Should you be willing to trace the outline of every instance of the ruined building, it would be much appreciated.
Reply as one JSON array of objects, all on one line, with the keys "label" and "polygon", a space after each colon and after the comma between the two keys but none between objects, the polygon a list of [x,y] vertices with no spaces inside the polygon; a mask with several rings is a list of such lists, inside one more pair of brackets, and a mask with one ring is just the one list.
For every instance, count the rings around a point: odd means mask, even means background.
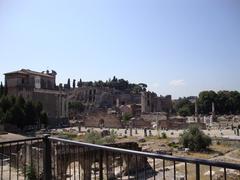
[{"label": "ruined building", "polygon": [[68,115],[68,111],[67,94],[60,88],[56,86],[56,77],[57,73],[55,71],[37,72],[26,69],[20,69],[22,70],[6,73],[5,74],[5,84],[8,90],[9,95],[17,96],[21,96],[27,100],[31,100],[37,102],[41,102],[43,106],[43,110],[48,114],[49,122],[51,124],[57,124],[61,123],[67,119]]},{"label": "ruined building", "polygon": [[129,94],[112,88],[104,87],[84,86],[81,87],[72,89],[69,92],[69,101],[76,102],[81,102],[87,109],[102,108],[107,108],[118,107],[122,105],[131,104],[140,104],[141,99],[139,94]]},{"label": "ruined building", "polygon": [[156,93],[151,92],[147,91],[149,92],[142,92],[141,95],[141,101],[142,113],[162,112],[166,112],[171,113],[172,107],[172,102],[171,95],[167,95],[166,97],[160,96],[159,98]]}]

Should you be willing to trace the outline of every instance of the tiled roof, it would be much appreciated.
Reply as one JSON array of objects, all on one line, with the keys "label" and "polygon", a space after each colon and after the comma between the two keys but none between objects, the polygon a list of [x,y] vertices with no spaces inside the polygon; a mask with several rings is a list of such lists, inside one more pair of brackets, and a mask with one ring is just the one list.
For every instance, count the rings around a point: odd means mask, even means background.
[{"label": "tiled roof", "polygon": [[30,74],[34,75],[43,76],[51,78],[55,77],[53,75],[47,74],[43,72],[38,72],[27,69],[22,69],[20,70],[7,73],[3,74],[5,75],[16,74],[22,74],[26,75]]}]

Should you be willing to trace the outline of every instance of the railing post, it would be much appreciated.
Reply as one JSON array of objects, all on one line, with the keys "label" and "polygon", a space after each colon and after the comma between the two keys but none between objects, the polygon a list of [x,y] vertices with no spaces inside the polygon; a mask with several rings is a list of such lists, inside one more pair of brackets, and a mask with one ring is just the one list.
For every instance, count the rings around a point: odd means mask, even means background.
[{"label": "railing post", "polygon": [[103,150],[100,150],[100,154],[98,155],[100,155],[99,160],[99,180],[103,180]]},{"label": "railing post", "polygon": [[50,180],[52,179],[51,172],[51,144],[49,140],[49,135],[45,135],[43,138],[43,180]]},{"label": "railing post", "polygon": [[200,180],[200,167],[199,163],[196,163],[196,180]]}]

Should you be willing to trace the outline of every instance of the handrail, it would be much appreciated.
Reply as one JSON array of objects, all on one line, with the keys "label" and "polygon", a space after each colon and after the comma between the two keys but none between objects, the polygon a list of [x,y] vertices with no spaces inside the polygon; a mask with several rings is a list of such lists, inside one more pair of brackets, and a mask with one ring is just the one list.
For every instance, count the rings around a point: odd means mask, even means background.
[{"label": "handrail", "polygon": [[0,145],[9,144],[17,143],[21,142],[32,141],[41,140],[44,138],[42,137],[30,137],[32,138],[27,138],[16,140],[1,141],[0,140]]},{"label": "handrail", "polygon": [[109,151],[119,152],[121,153],[138,155],[142,156],[146,156],[148,157],[162,159],[166,160],[179,162],[190,163],[196,164],[205,165],[223,168],[227,168],[231,169],[240,170],[240,164],[236,164],[224,162],[220,162],[211,160],[202,159],[190,158],[173,156],[161,154],[145,152],[132,150],[125,149],[107,146],[101,145],[92,144],[88,143],[75,141],[71,140],[64,139],[53,137],[49,137],[50,140],[60,142],[75,144],[76,145],[88,147],[98,149]]}]

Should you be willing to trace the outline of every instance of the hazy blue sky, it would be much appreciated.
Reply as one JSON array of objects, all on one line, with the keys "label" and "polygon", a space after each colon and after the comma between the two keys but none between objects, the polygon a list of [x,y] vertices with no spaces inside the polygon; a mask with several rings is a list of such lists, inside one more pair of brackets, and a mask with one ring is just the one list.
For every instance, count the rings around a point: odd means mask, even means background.
[{"label": "hazy blue sky", "polygon": [[[149,89],[163,95],[170,94],[174,97],[196,95],[202,90],[210,89],[217,90],[225,89],[230,90],[240,90],[240,0],[167,0],[163,1],[157,0],[67,0],[0,0],[0,73],[26,68],[38,71],[53,69],[58,71],[57,82],[66,82],[68,77],[77,79],[90,80],[105,80],[115,75],[120,78],[124,78],[137,83],[144,82],[149,85]],[[2,74],[0,80],[5,79]]]}]

